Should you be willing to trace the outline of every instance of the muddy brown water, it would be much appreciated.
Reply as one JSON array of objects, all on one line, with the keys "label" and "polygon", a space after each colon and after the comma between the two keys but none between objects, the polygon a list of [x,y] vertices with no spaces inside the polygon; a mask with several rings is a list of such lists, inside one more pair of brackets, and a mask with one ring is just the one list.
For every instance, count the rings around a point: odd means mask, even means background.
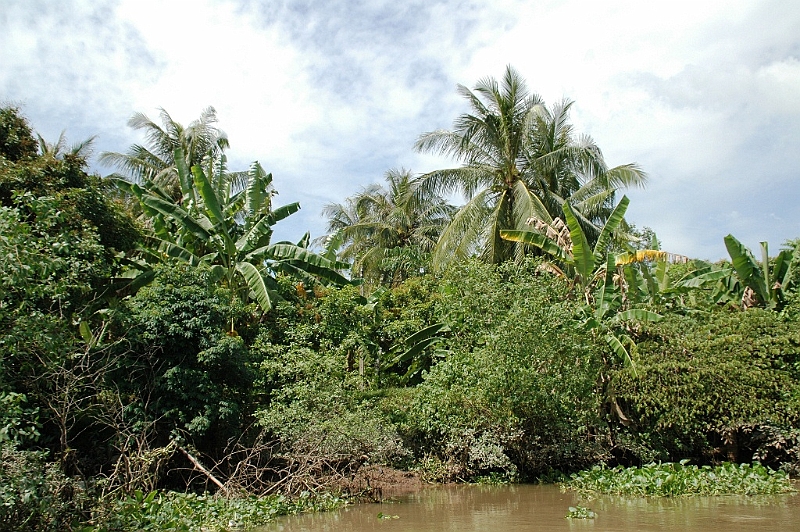
[{"label": "muddy brown water", "polygon": [[[706,532],[785,531],[800,531],[800,495],[760,496],[732,496],[648,499],[603,496],[588,500],[570,492],[562,493],[558,486],[515,485],[511,486],[451,486],[433,487],[383,503],[355,505],[339,511],[280,518],[267,527],[259,528],[258,532],[372,532],[480,531],[485,532],[560,531],[574,532],[699,531]],[[597,513],[596,519],[565,519],[569,506],[585,506]],[[397,518],[380,519],[379,513]]]}]

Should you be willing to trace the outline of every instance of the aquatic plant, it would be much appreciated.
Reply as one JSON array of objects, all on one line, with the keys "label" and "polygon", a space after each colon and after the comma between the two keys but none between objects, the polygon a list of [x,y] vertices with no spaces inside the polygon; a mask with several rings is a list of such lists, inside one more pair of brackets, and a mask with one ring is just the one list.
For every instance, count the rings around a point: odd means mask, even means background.
[{"label": "aquatic plant", "polygon": [[578,505],[579,506],[574,507],[570,506],[568,509],[568,512],[565,518],[570,519],[594,519],[597,514],[589,508]]},{"label": "aquatic plant", "polygon": [[106,517],[97,519],[97,523],[82,530],[97,532],[121,530],[185,531],[196,530],[223,531],[242,528],[247,529],[265,524],[278,516],[314,511],[328,511],[347,505],[346,499],[332,495],[305,493],[295,499],[282,495],[237,497],[225,498],[215,496],[152,491],[148,493],[137,491],[133,496],[116,502]]},{"label": "aquatic plant", "polygon": [[688,460],[683,460],[678,463],[654,463],[639,467],[625,468],[621,466],[610,469],[602,465],[571,475],[570,480],[564,486],[582,493],[593,492],[624,495],[645,496],[718,495],[737,494],[749,495],[786,493],[796,491],[788,477],[788,473],[773,470],[758,463],[747,464],[724,463],[714,467],[706,465],[700,467],[688,464]]}]

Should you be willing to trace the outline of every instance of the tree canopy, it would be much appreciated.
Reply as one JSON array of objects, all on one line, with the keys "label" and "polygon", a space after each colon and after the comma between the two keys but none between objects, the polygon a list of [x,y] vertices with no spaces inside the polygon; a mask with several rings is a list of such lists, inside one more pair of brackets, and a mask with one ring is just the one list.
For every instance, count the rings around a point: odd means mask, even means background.
[{"label": "tree canopy", "polygon": [[608,169],[598,145],[587,134],[576,137],[567,118],[572,102],[565,100],[549,109],[539,95],[530,93],[523,78],[509,65],[501,82],[490,77],[480,80],[473,91],[461,85],[457,90],[469,103],[471,112],[460,115],[454,122],[454,130],[437,130],[422,134],[415,145],[417,150],[451,156],[463,164],[459,167],[432,171],[422,177],[421,191],[447,194],[460,191],[468,200],[443,233],[434,251],[434,262],[440,264],[475,253],[492,263],[523,256],[525,245],[502,240],[500,230],[519,230],[529,228],[532,219],[547,223],[563,215],[562,204],[570,202],[590,238],[596,239],[603,223],[615,205],[615,194],[622,187],[644,185],[647,175],[633,163]]}]

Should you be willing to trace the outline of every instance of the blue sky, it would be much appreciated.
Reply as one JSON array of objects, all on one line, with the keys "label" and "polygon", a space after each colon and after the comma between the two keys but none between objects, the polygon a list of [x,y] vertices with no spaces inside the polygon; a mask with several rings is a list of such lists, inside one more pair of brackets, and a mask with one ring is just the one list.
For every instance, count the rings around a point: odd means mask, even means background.
[{"label": "blue sky", "polygon": [[[122,151],[140,139],[125,123],[138,110],[156,120],[160,106],[185,125],[212,104],[231,142],[230,167],[243,170],[255,159],[274,174],[279,203],[301,202],[302,210],[277,226],[277,238],[297,239],[307,230],[317,237],[326,231],[321,209],[328,202],[340,202],[369,183],[381,181],[386,169],[404,167],[419,174],[454,162],[413,152],[412,145],[420,133],[449,126],[468,106],[456,93],[457,83],[472,87],[481,77],[501,77],[507,63],[514,66],[549,104],[566,97],[575,101],[571,117],[578,132],[592,135],[611,166],[635,161],[651,175],[648,189],[627,192],[632,201],[627,218],[637,225],[654,228],[668,251],[709,259],[726,257],[723,236],[731,232],[754,250],[762,239],[770,242],[773,254],[785,240],[800,236],[800,4],[785,1],[663,2],[619,1],[399,1],[118,0],[77,1],[3,0],[0,4],[0,102],[18,104],[38,132],[53,142],[63,129],[71,142],[98,135],[94,151]],[[91,159],[92,169],[104,175],[110,171]]]}]

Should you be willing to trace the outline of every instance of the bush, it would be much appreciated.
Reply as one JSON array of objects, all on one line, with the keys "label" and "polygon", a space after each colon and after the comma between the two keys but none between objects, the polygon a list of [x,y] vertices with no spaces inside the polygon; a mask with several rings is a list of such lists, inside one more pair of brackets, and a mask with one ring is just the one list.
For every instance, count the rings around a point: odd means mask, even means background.
[{"label": "bush", "polygon": [[217,287],[210,282],[208,270],[180,265],[165,265],[157,270],[156,281],[138,292],[118,313],[117,331],[127,339],[124,356],[117,378],[120,386],[135,398],[130,407],[131,413],[150,420],[160,419],[167,432],[176,428],[200,440],[204,437],[223,442],[239,430],[253,377],[248,367],[248,350],[241,337],[229,334],[231,325],[240,322],[245,316],[245,310],[228,291]]},{"label": "bush", "polygon": [[85,493],[74,480],[65,477],[56,464],[46,462],[46,452],[24,451],[17,450],[11,442],[0,442],[0,514],[0,528],[8,532],[47,531],[59,532],[69,530],[85,517],[88,499]]},{"label": "bush", "polygon": [[356,370],[348,370],[347,352],[340,350],[330,351],[310,349],[307,339],[299,338],[291,345],[277,345],[270,343],[265,333],[254,343],[253,352],[262,359],[259,370],[261,383],[270,390],[269,403],[256,414],[260,424],[281,442],[281,456],[297,467],[290,474],[306,477],[301,481],[325,483],[332,476],[351,473],[366,463],[390,463],[404,456],[406,452],[393,426],[375,407],[363,379]]},{"label": "bush", "polygon": [[453,329],[451,350],[446,359],[431,368],[412,403],[408,412],[410,438],[417,441],[417,454],[428,454],[442,461],[451,478],[467,479],[493,472],[530,477],[545,475],[552,469],[571,470],[592,462],[603,449],[596,439],[598,428],[598,403],[594,392],[600,367],[596,348],[576,326],[574,307],[566,298],[566,286],[550,274],[538,275],[535,262],[520,266],[508,264],[496,268],[473,263],[458,267],[443,280],[442,312]]},{"label": "bush", "polygon": [[684,316],[668,315],[662,322],[645,326],[639,334],[637,376],[624,370],[613,373],[611,387],[630,421],[620,442],[644,461],[658,459],[675,461],[689,456],[700,461],[718,460],[749,461],[757,454],[768,464],[786,460],[795,461],[800,457],[778,456],[775,440],[785,438],[800,418],[800,384],[796,365],[800,357],[800,332],[795,323],[786,321],[777,313],[765,310],[751,309],[745,312],[723,310]]}]

